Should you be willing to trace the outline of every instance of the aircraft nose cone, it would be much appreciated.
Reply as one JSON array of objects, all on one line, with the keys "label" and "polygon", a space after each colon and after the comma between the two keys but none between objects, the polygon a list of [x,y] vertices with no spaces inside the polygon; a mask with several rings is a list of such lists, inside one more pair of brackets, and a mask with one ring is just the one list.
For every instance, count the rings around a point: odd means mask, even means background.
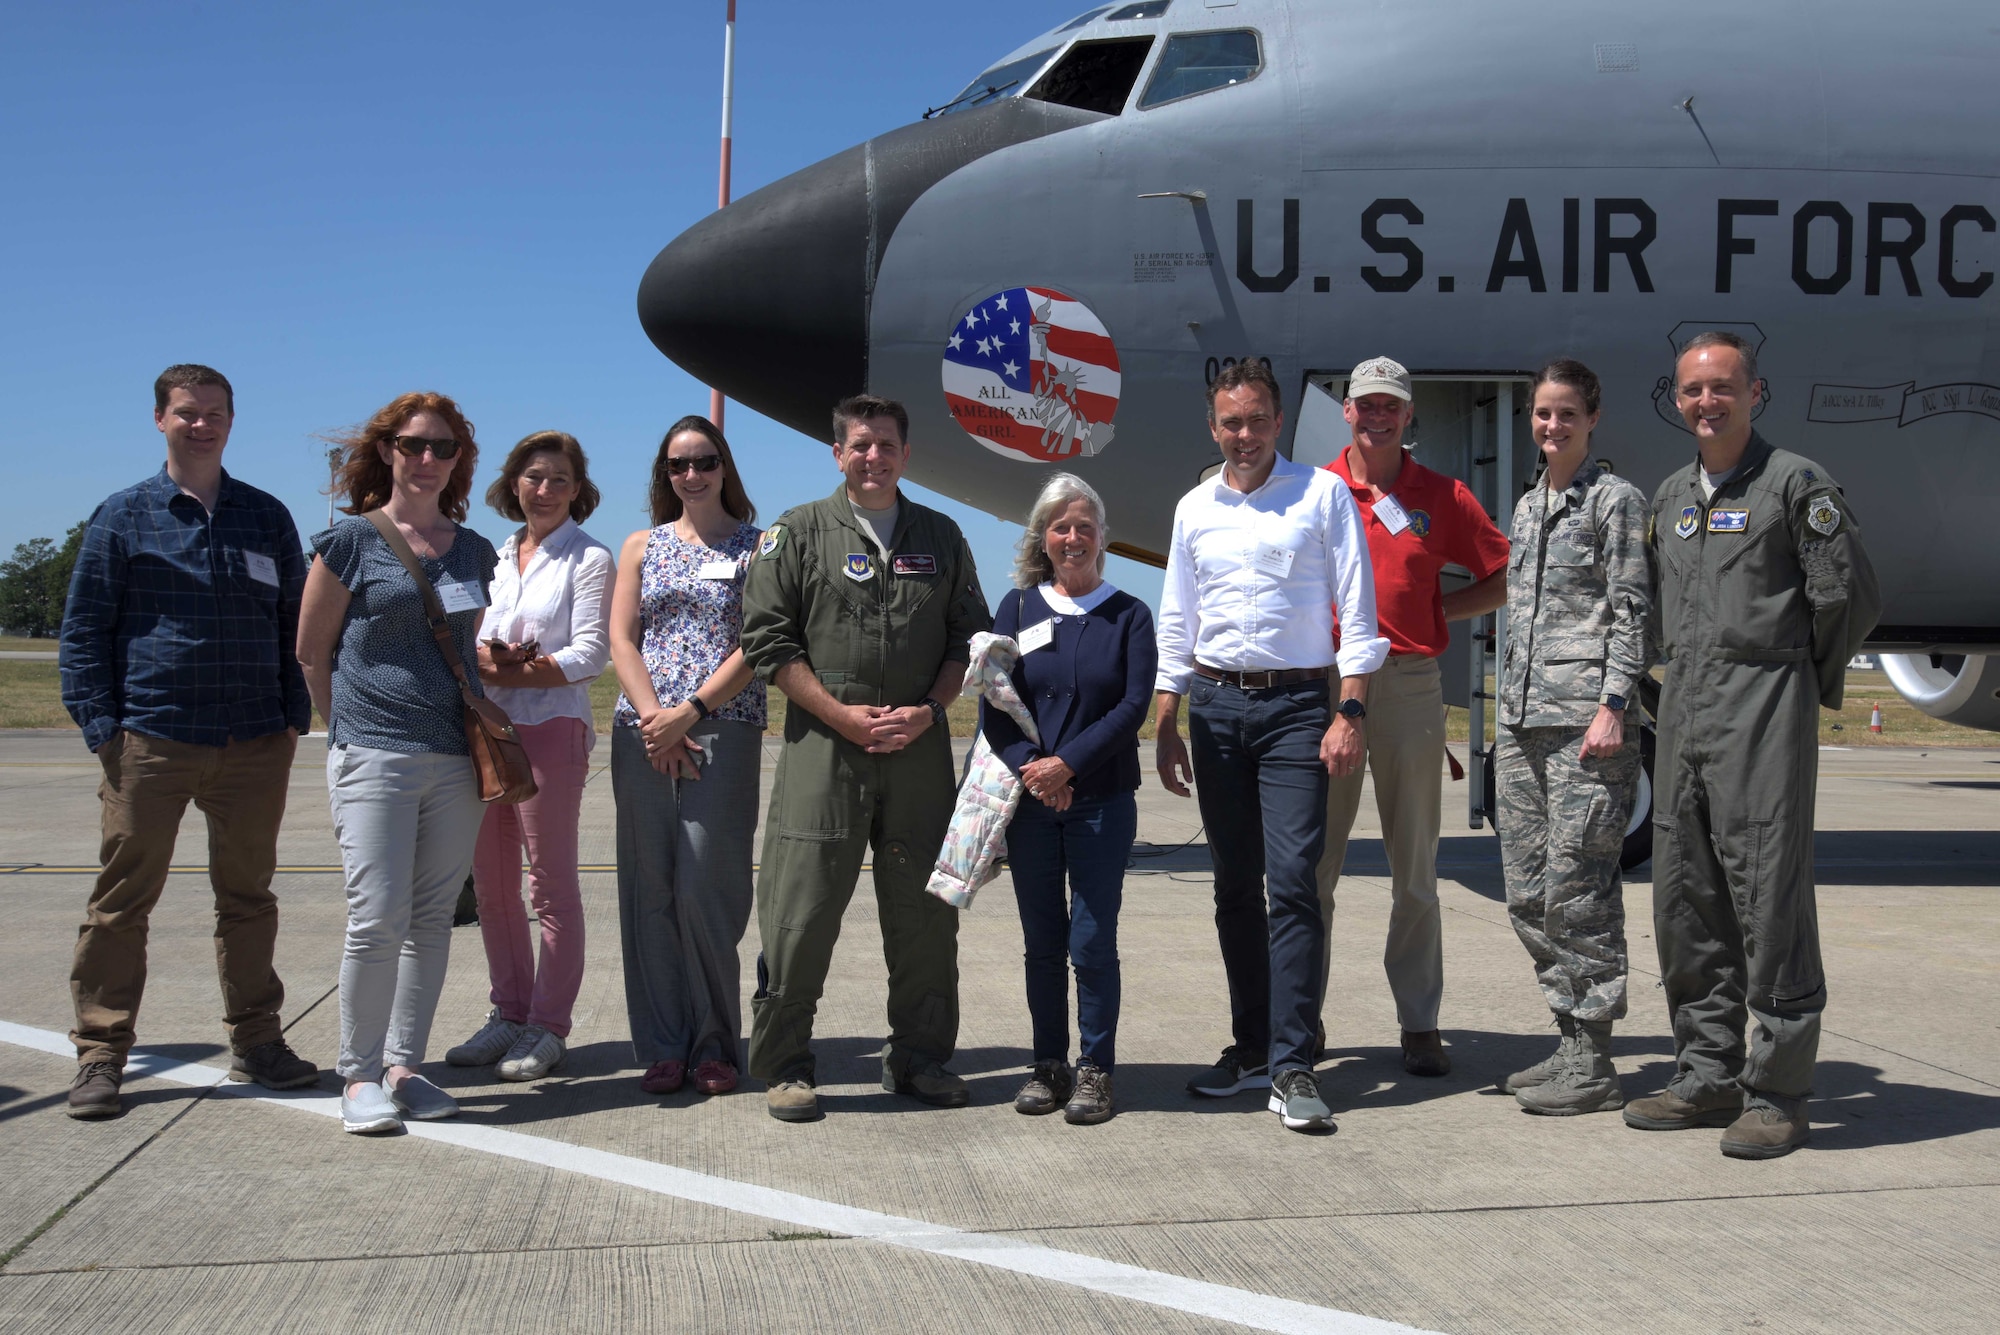
[{"label": "aircraft nose cone", "polygon": [[691,375],[755,410],[816,437],[829,432],[831,406],[866,386],[868,218],[864,145],[844,152],[751,194],[702,220],[665,247],[648,267],[638,290],[638,311],[643,328],[657,348]]},{"label": "aircraft nose cone", "polygon": [[697,222],[656,256],[639,285],[638,312],[646,334],[661,351],[690,374],[745,405],[816,438],[828,436],[833,404],[868,387],[869,300],[876,265],[907,210],[924,191],[964,165],[999,149],[1107,118],[1097,113],[1026,99],[1009,99],[992,106],[905,126],[764,187]]}]

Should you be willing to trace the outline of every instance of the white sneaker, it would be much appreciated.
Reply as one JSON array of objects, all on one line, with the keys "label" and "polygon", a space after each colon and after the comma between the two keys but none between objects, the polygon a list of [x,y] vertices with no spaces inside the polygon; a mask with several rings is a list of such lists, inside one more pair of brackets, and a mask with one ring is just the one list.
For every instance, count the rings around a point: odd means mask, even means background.
[{"label": "white sneaker", "polygon": [[544,1029],[531,1025],[522,1027],[512,1046],[495,1068],[498,1079],[509,1081],[527,1081],[540,1078],[560,1065],[567,1053],[564,1039]]},{"label": "white sneaker", "polygon": [[445,1056],[449,1065],[466,1067],[490,1065],[507,1056],[524,1027],[502,1018],[499,1008],[495,1007],[491,1010],[483,1027],[463,1044],[451,1048]]}]

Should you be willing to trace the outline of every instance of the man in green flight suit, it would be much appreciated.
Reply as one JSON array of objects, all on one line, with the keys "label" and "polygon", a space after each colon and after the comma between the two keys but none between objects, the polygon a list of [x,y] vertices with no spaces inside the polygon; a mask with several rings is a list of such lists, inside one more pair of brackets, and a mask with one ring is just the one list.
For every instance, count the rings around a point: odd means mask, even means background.
[{"label": "man in green flight suit", "polygon": [[970,637],[992,625],[970,551],[954,521],[901,495],[897,486],[909,459],[907,412],[895,401],[860,394],[835,408],[833,458],[845,481],[830,497],[791,509],[767,530],[746,581],[741,644],[748,663],[788,697],[785,740],[770,801],[756,897],[763,953],[753,1013],[749,1071],[768,1083],[767,1110],[781,1121],[811,1121],[820,1118],[809,1039],[842,917],[854,891],[864,853],[872,847],[875,887],[889,978],[889,1040],[883,1051],[883,1086],[935,1106],[964,1106],[970,1098],[964,1082],[943,1068],[955,1048],[959,1016],[956,947],[958,911],[925,892],[952,813],[957,788],[944,709],[961,691]]},{"label": "man in green flight suit", "polygon": [[[1645,1131],[1726,1125],[1720,1149],[1731,1158],[1764,1159],[1785,1155],[1808,1140],[1806,1112],[1826,996],[1812,879],[1818,707],[1840,707],[1846,666],[1881,612],[1877,581],[1846,498],[1818,464],[1768,444],[1751,426],[1759,391],[1754,348],[1731,333],[1704,333],[1685,344],[1674,369],[1677,404],[1700,446],[1695,466],[1670,475],[1656,493],[1648,542],[1658,581],[1655,615],[1666,672],[1660,707],[1655,782],[1655,928],[1677,1053],[1677,1071],[1663,1094],[1626,1105],[1625,1122]],[[1754,1020],[1745,1060],[1745,1027]]]}]

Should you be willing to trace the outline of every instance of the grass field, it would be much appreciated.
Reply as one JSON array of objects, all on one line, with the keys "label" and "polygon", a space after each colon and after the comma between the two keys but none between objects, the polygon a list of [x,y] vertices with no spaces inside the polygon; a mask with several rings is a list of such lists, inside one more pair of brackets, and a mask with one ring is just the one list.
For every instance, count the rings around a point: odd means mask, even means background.
[{"label": "grass field", "polygon": [[[1823,744],[1860,747],[1891,746],[1959,747],[1966,746],[2000,746],[2000,734],[1962,727],[1930,718],[1902,700],[1880,671],[1849,673],[1843,710],[1820,712],[1820,739]],[[72,725],[60,702],[60,688],[56,663],[0,661],[0,729],[64,727]],[[608,733],[618,692],[614,676],[608,672],[592,683],[591,694],[596,730]],[[953,736],[970,736],[976,723],[976,702],[962,697],[949,708]],[[1447,741],[1462,748],[1468,736],[1468,715],[1463,709],[1447,709]],[[770,691],[770,734],[782,734],[786,703],[781,693]],[[1867,730],[1871,706],[1880,703],[1885,724],[1880,735]],[[1154,734],[1150,713],[1140,733],[1148,741]],[[53,641],[22,641],[37,646],[53,647]],[[8,640],[0,640],[0,647],[12,647]],[[1491,737],[1491,713],[1486,734]]]}]

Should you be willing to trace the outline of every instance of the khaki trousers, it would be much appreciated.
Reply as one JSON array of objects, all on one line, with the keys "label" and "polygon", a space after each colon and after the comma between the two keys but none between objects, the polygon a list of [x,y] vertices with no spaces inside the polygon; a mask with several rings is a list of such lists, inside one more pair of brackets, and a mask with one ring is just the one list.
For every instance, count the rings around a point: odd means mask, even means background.
[{"label": "khaki trousers", "polygon": [[[1365,739],[1392,882],[1392,909],[1383,961],[1403,1031],[1424,1032],[1436,1029],[1442,991],[1441,918],[1436,889],[1436,858],[1441,816],[1441,777],[1445,746],[1444,712],[1437,659],[1417,655],[1393,656],[1370,678]],[[1325,846],[1316,872],[1322,917],[1330,939],[1337,886],[1364,784],[1359,769],[1350,776],[1329,778]],[[1323,957],[1320,992],[1322,1011],[1325,997],[1330,952]]]},{"label": "khaki trousers", "polygon": [[190,800],[207,817],[209,873],[216,909],[215,949],[230,1048],[238,1056],[281,1035],[280,1012],[285,990],[272,965],[279,913],[271,885],[296,738],[289,730],[219,747],[175,742],[128,731],[116,732],[97,752],[104,774],[101,786],[101,871],[93,889],[75,949],[70,983],[77,1022],[71,1034],[81,1064],[106,1060],[122,1067],[134,1041],[136,1019],[145,983],[149,915],[165,886],[182,817]]}]

